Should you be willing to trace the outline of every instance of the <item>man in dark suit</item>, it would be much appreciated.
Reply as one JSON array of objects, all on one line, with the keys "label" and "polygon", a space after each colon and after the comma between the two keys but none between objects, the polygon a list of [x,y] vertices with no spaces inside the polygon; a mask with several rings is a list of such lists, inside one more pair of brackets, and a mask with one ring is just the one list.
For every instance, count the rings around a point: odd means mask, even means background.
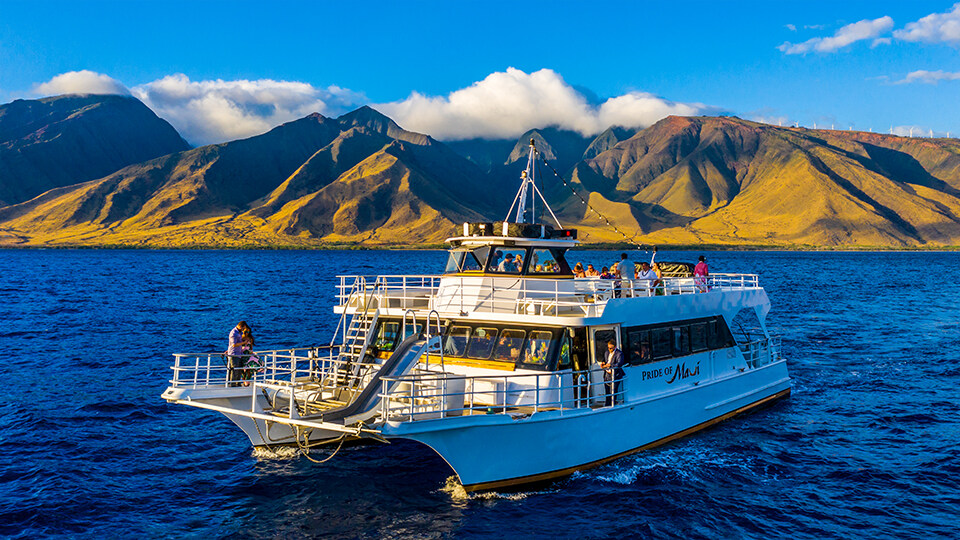
[{"label": "man in dark suit", "polygon": [[605,357],[605,361],[601,363],[601,368],[604,369],[604,379],[607,391],[606,402],[606,406],[614,405],[617,401],[616,397],[620,390],[622,384],[622,380],[625,374],[622,368],[624,364],[624,357],[622,351],[616,347],[615,340],[610,340],[607,344],[608,351]]}]

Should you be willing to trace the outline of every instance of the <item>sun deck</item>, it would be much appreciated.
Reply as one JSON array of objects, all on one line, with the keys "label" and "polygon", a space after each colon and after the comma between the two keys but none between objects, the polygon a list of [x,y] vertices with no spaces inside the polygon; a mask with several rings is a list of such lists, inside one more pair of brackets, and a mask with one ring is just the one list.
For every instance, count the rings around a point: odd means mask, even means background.
[{"label": "sun deck", "polygon": [[714,292],[752,290],[761,288],[756,274],[719,274],[697,278],[663,278],[658,286],[652,288],[646,280],[616,280],[593,278],[540,278],[458,274],[454,275],[425,275],[339,276],[336,313],[378,309],[384,314],[394,310],[399,316],[408,310],[427,312],[436,311],[441,317],[462,316],[471,313],[556,317],[600,317],[610,300],[627,299],[641,301],[660,296],[701,294]]}]

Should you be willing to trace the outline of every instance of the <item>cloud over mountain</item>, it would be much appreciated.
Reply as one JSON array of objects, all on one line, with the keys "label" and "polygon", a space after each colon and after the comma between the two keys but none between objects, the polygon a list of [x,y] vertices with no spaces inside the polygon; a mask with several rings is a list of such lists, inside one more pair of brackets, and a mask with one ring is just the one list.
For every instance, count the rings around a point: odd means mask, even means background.
[{"label": "cloud over mountain", "polygon": [[872,20],[866,19],[842,27],[831,37],[816,37],[797,44],[786,42],[776,48],[787,54],[803,54],[808,52],[831,53],[856,42],[870,39],[876,40],[874,44],[889,42],[879,37],[893,28],[894,22],[889,15]]},{"label": "cloud over mountain", "polygon": [[[428,96],[415,91],[406,99],[372,106],[394,119],[405,128],[447,140],[474,138],[513,138],[533,128],[553,126],[578,132],[585,136],[594,135],[614,125],[633,128],[646,127],[669,115],[686,116],[721,113],[721,109],[698,103],[678,103],[644,92],[634,91],[600,101],[588,96],[589,92],[568,84],[561,75],[549,69],[528,73],[512,67],[503,72],[495,72],[468,87],[457,90],[446,96]],[[367,102],[364,94],[335,86],[324,88],[298,81],[256,80],[192,80],[184,74],[175,74],[128,89],[107,75],[85,70],[61,74],[35,88],[41,94],[87,93],[113,93],[132,94],[175,127],[193,145],[217,143],[260,134],[280,124],[317,112],[333,117]]]},{"label": "cloud over mountain", "polygon": [[56,76],[49,81],[36,85],[34,90],[37,94],[45,96],[67,94],[108,94],[129,95],[130,91],[120,82],[106,75],[87,70],[66,72]]},{"label": "cloud over mountain", "polygon": [[633,92],[610,98],[598,106],[592,105],[585,96],[552,70],[544,69],[530,73],[509,67],[505,72],[495,72],[468,87],[454,91],[447,96],[427,96],[415,91],[404,100],[372,106],[394,119],[406,129],[429,134],[441,140],[454,140],[472,138],[508,138],[517,136],[532,128],[546,126],[555,126],[588,135],[596,134],[613,125],[644,128],[669,115],[694,115],[718,110],[701,104],[676,103],[644,92]]},{"label": "cloud over mountain", "polygon": [[183,74],[174,74],[155,81],[134,87],[131,92],[162,117],[172,123],[189,142],[196,144],[205,144],[252,136],[269,130],[277,125],[317,112],[328,115],[336,115],[364,100],[362,95],[336,86],[319,88],[307,83],[266,79],[225,81],[220,79],[215,80],[193,81]]}]

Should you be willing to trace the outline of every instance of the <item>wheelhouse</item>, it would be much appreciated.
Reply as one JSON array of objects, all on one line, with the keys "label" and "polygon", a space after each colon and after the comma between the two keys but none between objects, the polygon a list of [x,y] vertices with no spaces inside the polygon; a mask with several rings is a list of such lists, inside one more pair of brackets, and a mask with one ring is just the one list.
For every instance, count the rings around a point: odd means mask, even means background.
[{"label": "wheelhouse", "polygon": [[[566,251],[575,245],[576,231],[572,229],[556,229],[544,224],[530,225],[505,222],[501,223],[464,224],[464,236],[447,240],[452,244],[444,274],[467,275],[506,275],[540,277],[572,277],[572,271],[565,258]],[[485,234],[499,225],[504,235],[496,236]]]}]

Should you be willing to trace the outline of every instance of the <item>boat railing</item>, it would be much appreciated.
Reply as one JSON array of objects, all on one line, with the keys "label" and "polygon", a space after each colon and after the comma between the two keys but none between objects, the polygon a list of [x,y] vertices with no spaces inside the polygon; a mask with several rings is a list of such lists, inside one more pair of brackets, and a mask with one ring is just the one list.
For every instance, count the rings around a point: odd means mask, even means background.
[{"label": "boat railing", "polygon": [[749,368],[758,368],[782,359],[781,352],[781,340],[780,336],[772,336],[774,337],[760,339],[745,343],[739,345]]},{"label": "boat railing", "polygon": [[443,313],[479,312],[553,316],[600,316],[607,302],[619,298],[635,298],[760,288],[757,274],[716,274],[703,277],[664,278],[655,283],[645,280],[615,280],[594,278],[558,279],[524,277],[515,279],[498,278],[480,281],[473,277],[448,276],[441,291],[440,284],[441,276],[414,275],[408,276],[339,276],[338,297],[340,307],[364,310],[372,307],[433,310]]},{"label": "boat railing", "polygon": [[310,384],[333,387],[350,378],[352,373],[353,380],[363,379],[374,365],[339,359],[338,345],[264,351],[255,351],[248,355],[228,355],[224,353],[174,353],[173,377],[169,382],[172,387],[202,388],[239,386],[248,381],[287,385]]},{"label": "boat railing", "polygon": [[[602,369],[594,368],[589,370],[560,373],[554,373],[468,376],[445,373],[428,372],[394,377],[382,377],[381,406],[381,418],[388,421],[410,421],[478,414],[510,414],[516,418],[542,411],[558,411],[562,415],[566,411],[604,407],[608,396],[606,384],[602,379]],[[613,396],[617,402],[623,402],[624,388],[623,383]]]}]

